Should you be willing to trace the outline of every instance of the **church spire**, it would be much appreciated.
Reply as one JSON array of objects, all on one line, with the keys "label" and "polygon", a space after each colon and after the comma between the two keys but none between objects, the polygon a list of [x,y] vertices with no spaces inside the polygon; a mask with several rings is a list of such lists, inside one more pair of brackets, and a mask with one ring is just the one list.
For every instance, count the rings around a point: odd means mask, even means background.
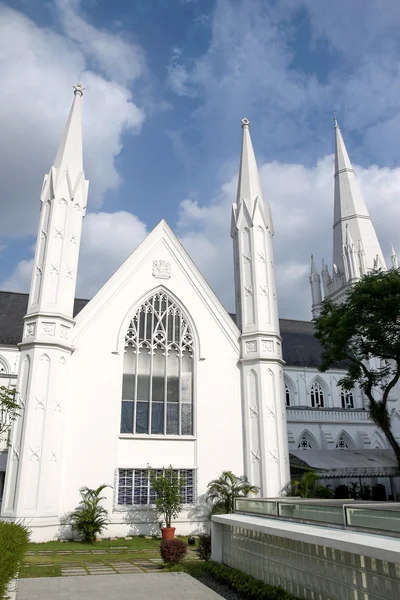
[{"label": "church spire", "polygon": [[83,169],[81,101],[84,89],[79,82],[74,88],[74,98],[54,163],[44,181],[41,196],[41,214],[36,248],[35,261],[28,307],[28,313],[51,312],[55,311],[68,317],[72,317],[77,271],[82,221],[85,214],[88,188]]},{"label": "church spire", "polygon": [[334,119],[336,148],[335,153],[335,189],[334,193],[333,262],[337,269],[339,276],[345,276],[346,272],[343,256],[343,248],[347,246],[346,237],[351,238],[355,245],[363,248],[367,269],[372,269],[378,255],[381,266],[386,269],[381,248],[353,168],[336,117]]},{"label": "church spire", "polygon": [[266,225],[271,229],[273,235],[273,225],[269,207],[264,202],[259,172],[250,134],[250,122],[246,117],[241,120],[243,130],[241,155],[239,173],[236,204],[238,209],[245,210],[252,216],[254,212],[257,200],[263,212],[263,216]]},{"label": "church spire", "polygon": [[58,150],[53,167],[58,170],[59,174],[63,174],[68,169],[72,177],[83,171],[82,133],[82,120],[81,101],[84,89],[82,85],[79,83],[74,86],[74,98]]},{"label": "church spire", "polygon": [[311,260],[310,277],[309,277],[311,289],[312,301],[312,311],[313,317],[318,316],[319,312],[319,308],[322,302],[321,279],[315,264],[313,255],[311,255]]},{"label": "church spire", "polygon": [[274,267],[272,220],[269,205],[264,199],[256,160],[251,140],[248,119],[242,119],[243,135],[237,197],[237,202],[233,205],[231,234],[233,239],[236,298],[236,321],[241,333],[240,339],[241,355],[240,363],[242,382],[242,397],[244,421],[244,473],[259,488],[262,497],[277,497],[289,479],[286,416],[283,382],[283,364]]}]

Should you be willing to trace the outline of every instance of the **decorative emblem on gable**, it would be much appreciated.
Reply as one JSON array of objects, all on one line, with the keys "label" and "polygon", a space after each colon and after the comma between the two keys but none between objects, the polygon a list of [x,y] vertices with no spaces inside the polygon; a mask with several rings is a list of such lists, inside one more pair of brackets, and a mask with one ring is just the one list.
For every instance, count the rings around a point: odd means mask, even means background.
[{"label": "decorative emblem on gable", "polygon": [[171,263],[161,259],[159,260],[154,260],[153,263],[152,275],[157,278],[165,279],[169,279],[171,276]]}]

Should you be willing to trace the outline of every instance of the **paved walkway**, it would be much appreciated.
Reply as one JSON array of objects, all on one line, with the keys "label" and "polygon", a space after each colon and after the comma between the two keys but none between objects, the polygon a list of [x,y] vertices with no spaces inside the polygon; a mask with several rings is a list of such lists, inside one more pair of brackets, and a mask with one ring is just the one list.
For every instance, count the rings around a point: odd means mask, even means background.
[{"label": "paved walkway", "polygon": [[222,597],[185,573],[165,573],[151,574],[140,573],[124,575],[94,575],[87,577],[32,578],[19,580],[17,600],[109,600],[114,598],[120,600],[221,600]]}]

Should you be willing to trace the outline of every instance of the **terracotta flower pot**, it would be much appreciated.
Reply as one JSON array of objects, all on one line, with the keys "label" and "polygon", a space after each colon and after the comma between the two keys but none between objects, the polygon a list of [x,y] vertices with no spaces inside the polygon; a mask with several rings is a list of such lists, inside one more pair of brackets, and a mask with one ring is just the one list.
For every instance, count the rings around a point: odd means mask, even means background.
[{"label": "terracotta flower pot", "polygon": [[163,527],[162,529],[161,527],[162,539],[165,540],[172,540],[174,539],[175,531],[176,528],[174,527]]}]

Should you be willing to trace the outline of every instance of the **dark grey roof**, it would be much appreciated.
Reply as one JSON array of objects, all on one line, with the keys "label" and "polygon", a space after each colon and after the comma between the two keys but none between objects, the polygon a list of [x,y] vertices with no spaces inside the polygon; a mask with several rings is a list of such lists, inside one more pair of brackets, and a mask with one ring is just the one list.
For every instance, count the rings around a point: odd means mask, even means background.
[{"label": "dark grey roof", "polygon": [[[9,345],[16,345],[21,342],[23,330],[23,318],[27,312],[28,300],[28,294],[22,293],[0,291],[0,344]],[[75,299],[74,304],[74,316],[80,312],[90,300],[79,299]]]},{"label": "dark grey roof", "polygon": [[[313,337],[313,323],[308,321],[302,321],[286,319],[280,319],[280,330],[283,341],[283,358],[288,366],[317,367],[320,361],[321,348],[319,342]],[[27,311],[28,299],[28,294],[0,291],[0,344],[9,345],[16,345],[22,340],[23,318]],[[79,313],[88,302],[88,300],[76,299],[74,306],[74,316]],[[235,315],[231,314],[232,318],[235,322]]]}]

